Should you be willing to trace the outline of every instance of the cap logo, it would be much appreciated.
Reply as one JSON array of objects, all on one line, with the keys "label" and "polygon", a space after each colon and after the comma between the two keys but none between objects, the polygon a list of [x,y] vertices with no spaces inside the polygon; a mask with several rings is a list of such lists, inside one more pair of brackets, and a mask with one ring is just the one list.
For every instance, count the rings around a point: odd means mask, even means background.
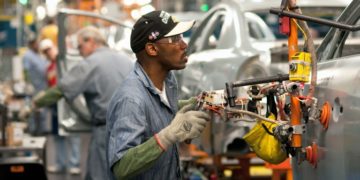
[{"label": "cap logo", "polygon": [[153,32],[151,32],[151,33],[148,38],[148,39],[152,41],[152,40],[156,40],[158,38],[159,34],[159,32],[157,31]]},{"label": "cap logo", "polygon": [[170,17],[171,17],[170,14],[164,11],[161,11],[160,15],[160,19],[161,18],[163,23],[166,24],[167,24]]}]

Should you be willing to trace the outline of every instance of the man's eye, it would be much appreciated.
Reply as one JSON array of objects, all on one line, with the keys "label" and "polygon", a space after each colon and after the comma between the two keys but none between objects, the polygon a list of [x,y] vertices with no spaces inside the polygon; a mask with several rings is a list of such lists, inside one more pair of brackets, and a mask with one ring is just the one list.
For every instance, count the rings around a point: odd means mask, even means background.
[{"label": "man's eye", "polygon": [[178,36],[173,36],[172,39],[173,42],[178,42],[180,40],[181,36],[177,35]]}]

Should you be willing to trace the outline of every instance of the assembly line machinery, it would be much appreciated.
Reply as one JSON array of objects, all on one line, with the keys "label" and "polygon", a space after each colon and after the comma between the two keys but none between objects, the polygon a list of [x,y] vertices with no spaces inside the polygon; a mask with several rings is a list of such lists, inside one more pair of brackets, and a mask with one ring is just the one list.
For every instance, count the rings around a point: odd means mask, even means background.
[{"label": "assembly line machinery", "polygon": [[[280,74],[273,76],[226,83],[224,90],[208,91],[202,92],[198,97],[198,108],[216,114],[223,120],[229,122],[248,121],[257,123],[268,136],[272,136],[278,143],[270,144],[277,147],[266,146],[260,142],[256,142],[252,145],[253,142],[248,142],[250,146],[260,158],[271,163],[276,164],[283,162],[286,158],[290,156],[294,158],[299,165],[306,160],[316,169],[320,160],[325,153],[323,148],[319,147],[318,143],[314,140],[310,143],[302,139],[306,133],[313,133],[313,129],[309,132],[307,127],[311,124],[320,124],[323,128],[317,130],[326,132],[329,127],[333,108],[331,103],[327,101],[320,103],[314,95],[317,81],[317,64],[313,41],[306,23],[302,20],[309,21],[341,29],[345,31],[356,31],[360,29],[359,26],[353,26],[344,24],[337,22],[302,15],[299,7],[291,0],[283,0],[279,9],[273,8],[269,12],[279,15],[280,32],[288,36],[289,74]],[[298,30],[300,30],[305,40],[305,48],[300,50],[298,47]],[[265,148],[278,150],[282,152],[264,155]],[[246,88],[246,94],[239,94],[237,88]],[[264,145],[262,149],[255,146]],[[268,157],[273,155],[282,157]]]}]

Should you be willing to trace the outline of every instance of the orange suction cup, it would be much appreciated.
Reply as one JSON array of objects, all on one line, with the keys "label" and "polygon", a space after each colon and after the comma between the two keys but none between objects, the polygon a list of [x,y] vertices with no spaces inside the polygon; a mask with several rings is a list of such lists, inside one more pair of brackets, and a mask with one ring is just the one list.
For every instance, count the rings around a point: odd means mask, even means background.
[{"label": "orange suction cup", "polygon": [[322,108],[321,114],[320,117],[320,122],[323,126],[325,130],[327,130],[329,125],[329,123],[331,116],[331,106],[329,102],[325,102]]},{"label": "orange suction cup", "polygon": [[311,146],[308,146],[305,148],[306,152],[306,160],[315,168],[317,167],[318,157],[318,147],[316,143],[314,141]]}]

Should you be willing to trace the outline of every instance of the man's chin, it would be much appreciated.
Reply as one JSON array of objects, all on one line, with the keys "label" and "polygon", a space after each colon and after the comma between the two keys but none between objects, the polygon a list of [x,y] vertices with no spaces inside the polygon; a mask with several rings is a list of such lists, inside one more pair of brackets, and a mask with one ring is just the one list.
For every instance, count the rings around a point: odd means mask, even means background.
[{"label": "man's chin", "polygon": [[174,70],[181,70],[185,68],[186,66],[186,64],[182,65],[180,65],[174,68]]}]

